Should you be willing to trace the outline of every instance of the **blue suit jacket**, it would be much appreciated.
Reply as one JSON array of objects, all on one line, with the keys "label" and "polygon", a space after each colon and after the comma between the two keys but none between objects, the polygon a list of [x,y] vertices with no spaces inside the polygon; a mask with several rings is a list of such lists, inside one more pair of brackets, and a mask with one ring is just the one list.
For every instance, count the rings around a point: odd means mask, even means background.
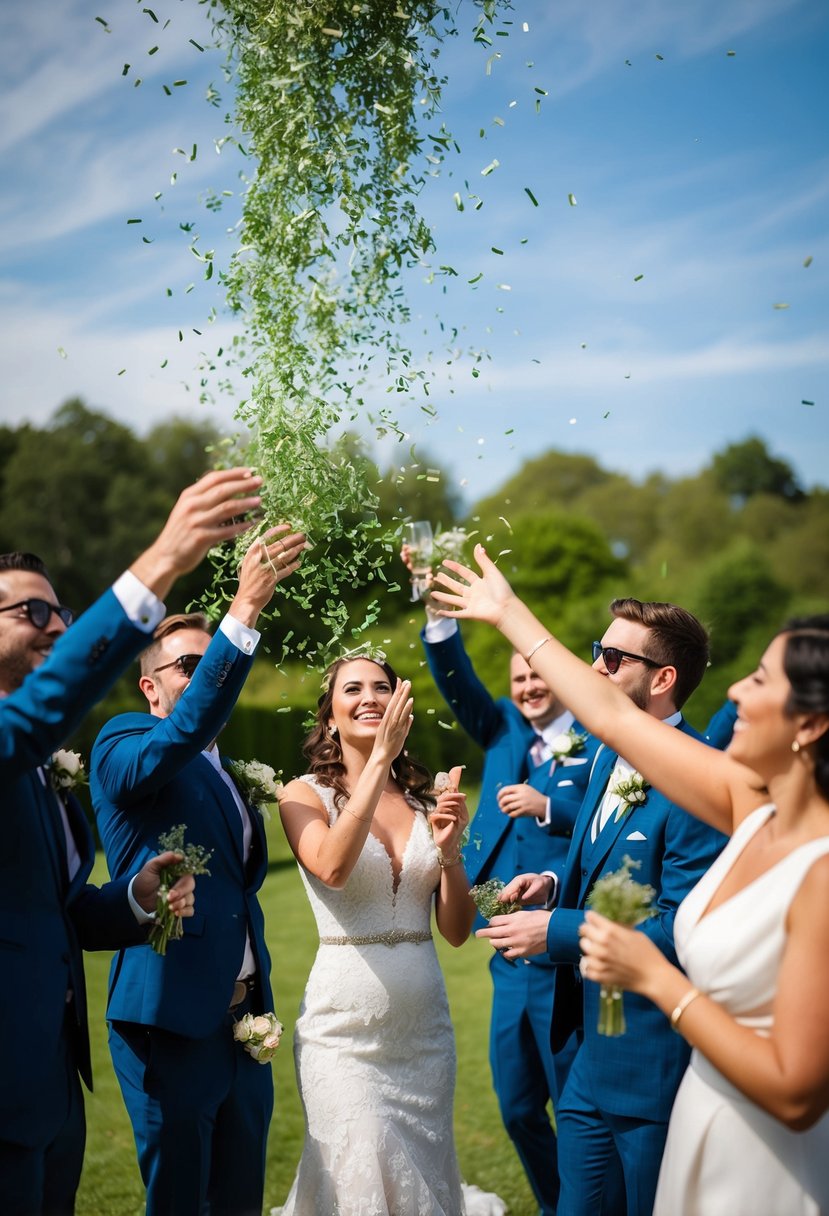
[{"label": "blue suit jacket", "polygon": [[74,993],[69,1012],[76,1026],[77,1056],[81,1075],[91,1089],[91,1078],[82,949],[111,948],[146,937],[129,907],[125,889],[134,871],[100,889],[86,884],[94,859],[93,841],[82,810],[73,797],[66,798],[67,815],[82,864],[71,883],[68,879],[65,833],[55,795],[39,770],[146,644],[147,635],[131,625],[113,592],[108,591],[59,639],[47,661],[27,678],[20,689],[0,701],[0,800],[4,844],[0,853],[0,960],[2,964],[3,998],[0,1005],[0,1139],[35,1148],[51,1141],[68,1116],[68,1093],[58,1050],[67,1012],[67,991]]},{"label": "blue suit jacket", "polygon": [[737,715],[737,705],[728,699],[715,713],[711,718],[705,729],[704,735],[706,742],[719,749],[726,749],[731,740]]},{"label": "blue suit jacket", "polygon": [[[654,1003],[637,994],[626,992],[623,1001],[628,1033],[612,1038],[598,1036],[599,984],[580,982],[578,933],[587,897],[596,879],[619,868],[625,855],[642,864],[633,877],[656,888],[655,915],[639,927],[675,965],[673,926],[676,909],[722,849],[726,838],[650,788],[646,800],[619,820],[608,821],[594,844],[590,840],[591,825],[618,756],[604,747],[598,753],[585,798],[577,820],[555,911],[549,921],[547,940],[549,956],[556,965],[551,1039],[554,1051],[560,1050],[574,1031],[583,1042],[580,1050],[586,1052],[592,1090],[598,1105],[609,1112],[649,1120],[667,1120],[680,1081],[688,1062],[690,1050]],[[684,722],[676,728],[699,739],[699,735]]]},{"label": "blue suit jacket", "polygon": [[[527,755],[537,733],[509,698],[493,699],[474,671],[458,631],[443,642],[429,643],[422,634],[428,664],[438,689],[465,731],[485,752],[479,804],[470,828],[470,839],[464,850],[464,861],[471,885],[495,876],[506,882],[519,873],[552,869],[560,873],[566,859],[576,817],[589,776],[590,763],[600,743],[589,734],[583,749],[565,763],[544,762],[531,772]],[[524,816],[513,819],[501,812],[497,799],[501,787],[527,781],[550,799],[551,823],[546,831],[534,819]],[[486,923],[477,918],[475,929]]]},{"label": "blue suit jacket", "polygon": [[213,638],[188,687],[168,717],[162,719],[143,712],[118,715],[102,729],[93,748],[90,784],[99,831],[112,875],[129,873],[159,850],[158,835],[183,822],[187,826],[185,841],[213,850],[209,877],[199,878],[195,916],[184,921],[184,939],[169,944],[166,956],[159,956],[149,945],[123,950],[113,959],[107,1017],[112,1020],[154,1026],[192,1038],[202,1038],[219,1028],[227,1012],[243,957],[247,927],[257,966],[258,988],[252,1000],[260,1012],[273,1008],[269,977],[270,961],[264,938],[264,920],[257,896],[267,870],[267,846],[260,812],[248,808],[253,830],[251,857],[243,858],[242,823],[232,795],[202,751],[217,735],[229,717],[253,662],[219,631]]}]

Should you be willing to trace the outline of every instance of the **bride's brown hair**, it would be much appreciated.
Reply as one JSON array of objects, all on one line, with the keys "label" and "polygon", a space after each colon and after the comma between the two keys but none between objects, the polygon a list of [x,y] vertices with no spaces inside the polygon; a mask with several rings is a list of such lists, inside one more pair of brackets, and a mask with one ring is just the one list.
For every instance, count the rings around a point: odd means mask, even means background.
[{"label": "bride's brown hair", "polygon": [[[346,664],[361,659],[373,662],[384,671],[392,690],[397,686],[398,677],[387,661],[370,655],[357,653],[338,659],[329,666],[323,679],[323,692],[319,698],[315,724],[304,741],[303,751],[309,762],[309,773],[315,776],[322,785],[332,788],[335,793],[334,803],[339,811],[350,795],[345,783],[345,770],[339,741],[331,732],[328,726],[331,713],[335,683],[340,670]],[[434,805],[433,780],[428,769],[410,757],[404,747],[395,759],[391,768],[391,775],[397,784],[427,808]]]}]

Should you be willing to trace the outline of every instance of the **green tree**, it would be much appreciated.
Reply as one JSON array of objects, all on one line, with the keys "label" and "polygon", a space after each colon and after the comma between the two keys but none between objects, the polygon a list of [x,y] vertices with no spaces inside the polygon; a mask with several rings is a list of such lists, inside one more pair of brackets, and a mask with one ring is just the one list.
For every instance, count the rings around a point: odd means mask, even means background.
[{"label": "green tree", "polygon": [[764,442],[756,436],[739,443],[730,445],[714,456],[711,467],[715,480],[722,491],[739,502],[744,502],[759,493],[771,494],[792,501],[797,501],[803,497],[803,492],[791,467],[784,461],[770,455]]}]

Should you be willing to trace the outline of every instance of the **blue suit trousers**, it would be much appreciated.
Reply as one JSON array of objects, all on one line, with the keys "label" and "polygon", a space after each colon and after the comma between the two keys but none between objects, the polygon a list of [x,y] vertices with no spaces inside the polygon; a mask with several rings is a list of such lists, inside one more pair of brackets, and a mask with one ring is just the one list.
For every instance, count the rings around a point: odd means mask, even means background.
[{"label": "blue suit trousers", "polygon": [[220,1028],[204,1038],[190,1039],[154,1027],[118,1022],[110,1024],[110,1051],[134,1131],[139,1165],[147,1194],[146,1216],[200,1216],[208,1209],[211,1216],[262,1216],[267,1135],[273,1108],[272,1067],[255,1062],[232,1037],[233,1021],[247,1011],[247,1001],[229,1014]]}]

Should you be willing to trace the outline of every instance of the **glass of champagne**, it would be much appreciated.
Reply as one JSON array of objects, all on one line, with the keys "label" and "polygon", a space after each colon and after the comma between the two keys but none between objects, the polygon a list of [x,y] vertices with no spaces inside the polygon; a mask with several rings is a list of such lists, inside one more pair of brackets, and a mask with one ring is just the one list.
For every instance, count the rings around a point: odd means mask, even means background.
[{"label": "glass of champagne", "polygon": [[408,546],[411,564],[411,584],[412,590],[411,599],[414,603],[422,598],[428,584],[428,577],[431,571],[433,536],[430,521],[420,520],[404,524],[403,542]]}]

